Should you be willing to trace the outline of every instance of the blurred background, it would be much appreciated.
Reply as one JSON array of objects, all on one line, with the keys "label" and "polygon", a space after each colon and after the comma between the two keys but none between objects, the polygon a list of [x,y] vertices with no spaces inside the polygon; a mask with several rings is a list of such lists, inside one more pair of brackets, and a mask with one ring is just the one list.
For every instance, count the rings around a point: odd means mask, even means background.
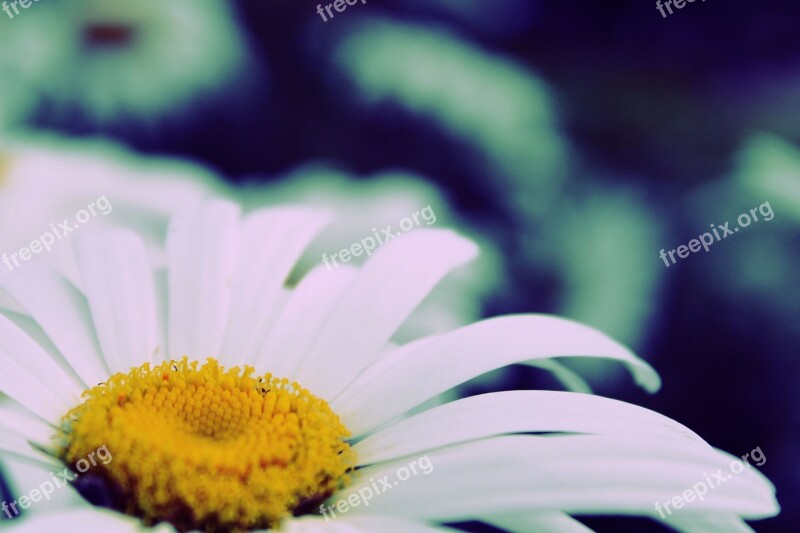
[{"label": "blurred background", "polygon": [[[250,207],[289,201],[311,201],[337,208],[342,222],[317,243],[305,266],[419,209],[431,204],[442,223],[476,238],[485,253],[481,262],[453,279],[409,328],[408,336],[451,328],[481,316],[518,312],[558,313],[592,324],[630,346],[659,370],[665,385],[655,397],[643,393],[619,368],[581,362],[573,365],[598,393],[646,406],[688,425],[713,445],[739,456],[759,446],[768,459],[761,470],[776,484],[782,515],[753,525],[758,532],[800,530],[800,306],[800,11],[795,2],[695,1],[663,18],[652,1],[367,0],[328,17],[313,1],[213,0],[43,0],[0,15],[0,252],[11,252],[104,193],[114,205],[114,223],[147,218],[155,255],[176,195],[186,202],[209,193],[234,196]],[[775,215],[667,267],[658,254],[687,242],[767,201]],[[523,367],[466,385],[460,394],[515,388],[558,388],[558,383],[539,369]],[[650,521],[609,517],[584,520],[598,531],[658,531]],[[12,479],[0,484],[3,494],[16,490]],[[68,256],[58,266],[72,272]],[[466,523],[467,531],[490,531]]]}]

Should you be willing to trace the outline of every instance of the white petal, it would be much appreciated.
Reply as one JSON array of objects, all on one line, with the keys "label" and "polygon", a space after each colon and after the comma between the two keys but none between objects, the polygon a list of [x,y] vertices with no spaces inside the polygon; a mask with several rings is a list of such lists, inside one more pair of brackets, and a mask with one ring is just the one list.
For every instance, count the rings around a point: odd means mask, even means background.
[{"label": "white petal", "polygon": [[[32,412],[53,425],[57,425],[60,419],[73,406],[64,399],[56,395],[46,384],[41,382],[34,374],[18,363],[16,358],[5,351],[4,347],[0,347],[0,386],[0,391]],[[15,354],[18,358],[21,354]]]},{"label": "white petal", "polygon": [[101,355],[93,327],[90,313],[86,299],[77,289],[62,277],[34,262],[30,262],[11,273],[0,271],[0,283],[42,328],[83,382],[83,385],[89,387],[105,381],[109,374]]},{"label": "white petal", "polygon": [[284,533],[314,533],[318,532],[331,533],[372,533],[376,532],[387,533],[414,533],[457,532],[450,528],[433,526],[417,521],[413,521],[390,516],[343,515],[334,510],[335,516],[327,512],[328,519],[321,517],[304,517],[287,521],[283,529]]},{"label": "white petal", "polygon": [[[16,498],[21,495],[29,494],[31,490],[40,488],[41,484],[51,479],[51,475],[63,471],[65,465],[50,456],[46,461],[38,462],[9,455],[4,455],[2,459],[2,469],[8,482],[11,494]],[[80,506],[84,507],[91,506],[71,487],[62,487],[53,491],[45,505],[38,505],[30,507],[25,511],[25,518],[29,519],[41,513],[48,513],[72,507]]]},{"label": "white petal", "polygon": [[[700,482],[711,472],[728,470],[734,457],[703,446],[647,439],[576,435],[547,437],[525,436],[506,436],[463,444],[426,453],[427,475],[421,470],[420,460],[415,459],[417,475],[410,475],[410,458],[358,470],[359,480],[331,499],[344,499],[371,485],[374,481],[389,475],[390,486],[372,498],[368,507],[360,507],[351,511],[378,514],[392,514],[431,520],[454,521],[487,514],[560,510],[570,514],[637,514],[653,516],[656,502],[668,501]],[[709,490],[702,501],[696,500],[685,506],[697,512],[728,513],[756,519],[775,515],[778,509],[772,484],[751,467]],[[399,468],[405,468],[410,477],[400,483]]]},{"label": "white petal", "polygon": [[35,448],[22,437],[18,435],[8,432],[0,432],[0,457],[7,457],[20,459],[51,469],[59,466],[63,467],[60,461],[54,457],[46,453]]},{"label": "white petal", "polygon": [[297,378],[305,387],[324,399],[334,397],[362,370],[376,361],[376,355],[419,304],[447,273],[476,257],[478,250],[474,243],[447,230],[417,230],[392,241],[377,251],[368,261],[335,309],[304,361]]},{"label": "white petal", "polygon": [[34,443],[41,447],[47,447],[51,444],[51,439],[54,433],[54,428],[24,411],[20,409],[15,405],[7,401],[0,401],[0,425],[5,433],[12,433],[27,441]]},{"label": "white petal", "polygon": [[156,325],[157,323],[156,335],[158,346],[157,352],[153,358],[154,362],[161,362],[169,359],[169,355],[167,342],[169,309],[169,289],[168,272],[167,268],[157,268],[154,272],[155,303]]},{"label": "white petal", "polygon": [[108,368],[112,373],[125,372],[145,362],[151,362],[157,347],[155,290],[152,272],[143,241],[135,234],[129,231],[115,231],[97,235],[83,236],[77,240],[75,250],[85,292],[88,299],[98,337]]},{"label": "white petal", "polygon": [[310,242],[330,220],[331,216],[316,209],[298,207],[283,207],[256,212],[245,219],[242,226],[241,256],[239,260],[231,309],[220,354],[230,363],[241,363],[253,358],[262,346],[274,321],[280,310],[278,302],[289,274]]},{"label": "white petal", "polygon": [[30,519],[21,520],[19,525],[14,525],[7,530],[11,533],[39,533],[56,531],[60,533],[137,533],[145,531],[152,533],[167,533],[175,530],[168,526],[159,526],[153,529],[145,527],[138,519],[118,513],[98,508],[81,508],[57,512],[43,513]]},{"label": "white petal", "polygon": [[384,371],[396,363],[402,360],[422,347],[440,338],[441,334],[435,334],[415,340],[401,346],[397,346],[392,343],[388,343],[385,348],[381,351],[378,362],[372,365],[360,373],[350,386],[332,401],[337,401],[338,398],[347,395],[348,391],[355,390],[359,390],[366,384],[376,377],[382,375]]},{"label": "white petal", "polygon": [[552,373],[556,379],[560,381],[568,391],[588,394],[592,394],[592,390],[590,386],[580,375],[564,365],[553,359],[543,359],[539,360],[525,361],[526,365],[546,370]]},{"label": "white petal", "polygon": [[63,367],[57,362],[53,354],[47,353],[40,344],[36,342],[35,337],[42,341],[51,342],[34,321],[27,317],[18,315],[6,316],[0,313],[0,351],[12,357],[38,381],[69,405],[75,405],[78,401],[83,388],[80,379],[71,372],[68,365],[58,353],[57,356],[65,366]]},{"label": "white petal", "polygon": [[706,513],[681,512],[670,515],[662,522],[670,527],[678,531],[689,533],[750,533],[754,530],[748,526],[742,519],[735,515],[725,515]]},{"label": "white petal", "polygon": [[345,266],[331,272],[321,266],[316,268],[304,277],[292,292],[265,344],[260,351],[253,363],[257,369],[270,371],[277,376],[296,379],[295,372],[303,357],[315,340],[323,324],[327,321],[336,305],[355,278],[358,269]]},{"label": "white petal", "polygon": [[543,513],[507,513],[477,517],[482,521],[495,527],[510,531],[521,531],[541,533],[586,533],[592,530],[568,515],[558,512],[547,512]]},{"label": "white petal", "polygon": [[597,330],[565,319],[543,315],[517,315],[489,319],[460,329],[442,336],[400,359],[366,382],[360,380],[332,403],[332,407],[343,417],[351,431],[357,435],[369,430],[397,416],[430,398],[481,374],[507,365],[532,359],[544,359],[556,356],[606,357],[624,362],[630,367],[637,382],[649,390],[656,390],[660,384],[658,376],[651,367],[628,350]]},{"label": "white petal", "polygon": [[234,269],[238,252],[239,224],[240,209],[233,204],[221,201],[211,201],[201,207],[180,213],[172,220],[167,238],[169,297],[168,342],[169,346],[168,355],[174,359],[186,355],[193,359],[217,356],[221,345],[231,299]]},{"label": "white petal", "polygon": [[704,441],[688,428],[660,414],[625,402],[578,393],[545,391],[508,391],[469,397],[446,404],[408,418],[368,436],[354,447],[361,465],[371,464],[454,444],[504,434],[538,432],[561,432],[612,435],[680,441],[693,441],[702,446],[709,447]]}]

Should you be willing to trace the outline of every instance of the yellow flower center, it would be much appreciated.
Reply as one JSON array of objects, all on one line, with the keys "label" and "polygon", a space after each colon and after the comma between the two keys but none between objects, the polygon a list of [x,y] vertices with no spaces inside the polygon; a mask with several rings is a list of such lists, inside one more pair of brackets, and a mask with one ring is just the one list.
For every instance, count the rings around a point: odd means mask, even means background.
[{"label": "yellow flower center", "polygon": [[243,531],[276,527],[286,516],[310,510],[347,483],[356,458],[347,441],[348,431],[326,403],[294,383],[268,375],[252,378],[252,367],[225,369],[212,358],[201,366],[185,359],[152,366],[148,364],[113,376],[107,382],[84,392],[85,402],[66,414],[60,436],[63,460],[80,476],[75,485],[86,486],[87,477],[106,491],[105,502],[123,512],[140,517],[148,524],[168,521],[180,531]]}]

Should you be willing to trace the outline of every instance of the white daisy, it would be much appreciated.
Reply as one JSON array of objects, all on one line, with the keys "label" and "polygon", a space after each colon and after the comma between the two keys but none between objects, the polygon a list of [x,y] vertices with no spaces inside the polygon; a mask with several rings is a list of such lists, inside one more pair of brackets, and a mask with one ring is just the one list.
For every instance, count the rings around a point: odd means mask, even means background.
[{"label": "white daisy", "polygon": [[179,114],[197,102],[219,97],[243,82],[248,61],[248,48],[230,7],[224,0],[173,0],[166,2],[155,0],[76,0],[68,2],[38,2],[4,24],[0,37],[1,49],[14,50],[0,64],[0,81],[14,92],[35,95],[48,120],[80,117],[93,127],[102,127],[123,119],[148,126]]},{"label": "white daisy", "polygon": [[[403,416],[415,406],[479,374],[517,362],[561,356],[607,357],[627,364],[639,384],[655,391],[660,379],[646,363],[598,331],[557,317],[534,315],[499,317],[398,347],[388,340],[441,278],[476,255],[475,245],[447,230],[411,232],[381,248],[362,268],[314,269],[291,291],[283,284],[305,247],[328,220],[327,214],[303,207],[280,207],[254,213],[241,220],[236,206],[219,200],[177,216],[170,225],[167,273],[152,272],[141,239],[125,230],[79,237],[76,250],[85,293],[43,267],[0,274],[0,284],[28,315],[0,315],[0,388],[27,410],[23,415],[2,407],[0,450],[41,464],[42,481],[65,464],[81,473],[76,488],[120,512],[81,504],[66,512],[48,513],[45,501],[19,527],[20,531],[138,531],[142,529],[228,531],[284,526],[287,531],[436,531],[443,522],[476,519],[517,531],[581,528],[568,514],[609,513],[655,515],[653,504],[679,495],[709,471],[726,468],[731,458],[715,450],[682,425],[653,412],[613,400],[573,393],[512,391],[467,398],[411,416]],[[746,527],[738,517],[762,518],[778,511],[770,483],[749,468],[670,521],[678,529],[728,530]],[[319,516],[320,510],[350,497],[424,454],[434,466],[429,475],[411,477],[341,516]],[[83,471],[90,455],[104,447],[112,458]]]}]

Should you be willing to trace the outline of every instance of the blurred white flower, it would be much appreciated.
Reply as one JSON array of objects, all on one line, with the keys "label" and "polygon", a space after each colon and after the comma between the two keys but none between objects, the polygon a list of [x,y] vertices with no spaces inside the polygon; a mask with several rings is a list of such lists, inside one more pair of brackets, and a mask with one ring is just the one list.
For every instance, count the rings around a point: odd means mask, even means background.
[{"label": "blurred white flower", "polygon": [[[0,388],[27,410],[23,415],[0,406],[0,451],[39,464],[41,480],[49,480],[52,469],[80,471],[80,479],[70,484],[129,516],[81,502],[68,511],[54,512],[41,501],[15,531],[74,531],[260,530],[281,525],[288,531],[447,531],[443,523],[475,519],[516,530],[584,528],[568,514],[638,514],[657,517],[653,502],[672,500],[706,475],[727,467],[732,457],[715,450],[687,428],[659,414],[619,401],[575,393],[511,391],[466,398],[404,418],[409,409],[475,376],[520,361],[575,355],[612,359],[626,364],[639,384],[654,392],[660,380],[651,367],[601,332],[564,319],[539,314],[499,317],[396,347],[389,339],[443,276],[476,257],[476,245],[448,230],[420,229],[386,244],[360,268],[314,269],[289,292],[284,283],[304,249],[330,217],[314,208],[278,206],[243,217],[233,203],[214,201],[174,217],[169,232],[166,283],[157,283],[142,240],[127,229],[79,238],[76,248],[84,290],[78,293],[58,275],[42,267],[0,274],[0,283],[30,318],[0,315]],[[739,517],[762,518],[778,512],[772,484],[750,467],[665,521],[680,531],[727,531],[747,528]],[[431,463],[430,473],[404,479],[398,474],[411,457],[424,454]],[[380,479],[402,479],[361,507],[351,503]],[[351,504],[334,519],[318,513],[343,500]],[[88,453],[103,447],[109,460],[87,462]]]},{"label": "blurred white flower", "polygon": [[784,216],[800,225],[800,148],[779,137],[763,133],[751,135],[737,156],[737,163],[733,177],[737,185],[746,191],[751,199],[760,199],[767,200]]},{"label": "blurred white flower", "polygon": [[[430,204],[437,218],[434,228],[455,227],[472,235],[480,244],[483,256],[474,264],[465,266],[434,290],[413,316],[396,335],[396,341],[456,328],[480,318],[486,297],[497,289],[504,277],[504,266],[494,245],[454,215],[447,201],[436,188],[417,176],[389,172],[363,181],[322,168],[308,168],[291,173],[278,182],[237,189],[226,185],[220,177],[200,165],[176,159],[143,157],[109,141],[73,141],[54,136],[34,135],[0,139],[0,255],[15,253],[65,219],[71,218],[100,196],[106,196],[113,209],[108,215],[95,217],[81,232],[124,226],[134,227],[145,238],[151,261],[164,265],[163,245],[169,216],[213,194],[234,198],[248,210],[279,204],[299,204],[323,207],[336,214],[336,220],[319,235],[298,262],[294,277],[300,276],[321,262],[322,253],[334,252],[358,242],[375,228],[391,224],[396,227],[400,220]],[[41,254],[38,258],[65,275],[77,286],[82,286],[69,237],[57,241],[50,252]],[[0,289],[0,307],[7,300]]]},{"label": "blurred white flower", "polygon": [[6,92],[33,97],[49,121],[81,119],[93,127],[102,127],[114,122],[125,121],[149,127],[163,119],[180,115],[199,101],[220,97],[242,82],[248,62],[248,48],[229,4],[223,0],[113,0],[73,0],[35,3],[11,20],[3,22],[0,38],[0,83]]},{"label": "blurred white flower", "polygon": [[[102,141],[73,141],[55,136],[34,135],[0,139],[0,253],[13,254],[66,219],[74,219],[76,213],[104,195],[114,209],[108,215],[94,217],[83,232],[133,224],[143,235],[154,260],[160,256],[169,217],[176,211],[194,204],[212,192],[222,192],[224,187],[218,177],[200,166],[172,159],[144,158],[113,143]],[[50,252],[41,254],[40,259],[60,271],[75,283],[80,283],[70,244],[71,234],[57,241]]]},{"label": "blurred white flower", "polygon": [[529,216],[540,216],[547,210],[563,184],[569,164],[566,141],[559,129],[550,92],[544,81],[511,60],[493,55],[443,29],[398,23],[376,18],[353,22],[353,29],[345,35],[335,49],[336,64],[371,106],[389,100],[421,118],[434,120],[451,136],[469,141],[478,154],[477,163],[486,165],[486,174],[497,179],[491,183],[505,194],[514,211]]},{"label": "blurred white flower", "polygon": [[[702,268],[708,285],[723,299],[738,307],[758,305],[760,312],[778,321],[786,331],[796,336],[800,333],[797,317],[800,312],[800,289],[796,277],[796,266],[800,261],[800,250],[787,244],[800,235],[800,149],[781,138],[759,132],[748,138],[737,155],[735,165],[731,173],[698,189],[693,195],[689,204],[692,227],[700,234],[713,223],[719,225],[728,221],[736,228],[738,216],[766,203],[774,215],[768,222],[762,214],[760,222],[753,223],[744,231],[737,233],[736,238],[720,241],[699,257],[695,268]],[[731,316],[749,322],[747,315],[735,313]]]}]

